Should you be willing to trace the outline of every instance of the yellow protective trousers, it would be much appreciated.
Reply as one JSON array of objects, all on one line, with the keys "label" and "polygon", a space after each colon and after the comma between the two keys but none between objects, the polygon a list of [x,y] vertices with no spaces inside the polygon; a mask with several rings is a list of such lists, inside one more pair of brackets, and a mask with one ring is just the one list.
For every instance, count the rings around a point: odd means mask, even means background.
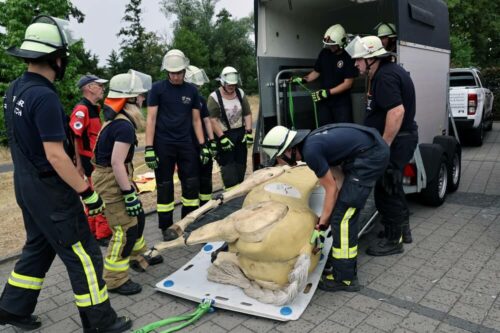
[{"label": "yellow protective trousers", "polygon": [[[113,234],[109,244],[104,262],[104,273],[103,277],[109,289],[114,289],[119,287],[129,280],[129,269],[131,260],[138,260],[142,267],[145,260],[140,255],[144,253],[147,248],[143,235],[139,235],[138,224],[137,217],[133,217],[128,215],[121,190],[115,178],[112,167],[105,167],[97,165],[93,174],[94,185],[96,190],[102,197],[106,204],[106,208],[105,212],[108,222]],[[133,166],[128,162],[127,168],[129,179],[132,183]]]}]

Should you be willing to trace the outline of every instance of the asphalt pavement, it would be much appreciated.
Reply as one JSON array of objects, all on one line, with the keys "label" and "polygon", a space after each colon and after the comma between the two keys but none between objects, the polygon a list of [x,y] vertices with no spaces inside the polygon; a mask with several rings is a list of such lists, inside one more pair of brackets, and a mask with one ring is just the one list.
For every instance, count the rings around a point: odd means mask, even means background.
[{"label": "asphalt pavement", "polygon": [[[336,332],[500,332],[500,123],[495,123],[493,131],[487,133],[483,147],[464,147],[462,159],[462,178],[458,191],[450,195],[442,206],[436,208],[424,206],[415,201],[410,201],[411,215],[414,243],[405,246],[404,253],[387,257],[369,257],[364,251],[372,241],[376,241],[376,230],[359,240],[360,254],[358,259],[360,283],[365,287],[358,293],[329,293],[317,290],[310,304],[298,321],[280,322],[219,309],[202,317],[196,324],[186,328],[181,332],[267,332],[271,333]],[[144,286],[140,294],[128,297],[110,294],[112,305],[120,315],[129,315],[134,321],[134,329],[158,320],[191,312],[196,308],[196,303],[155,291],[154,285],[168,275],[181,268],[200,250],[200,246],[171,250],[164,253],[165,263],[151,268],[145,273],[132,273],[132,278]],[[35,312],[43,321],[41,332],[81,332],[80,322],[66,271],[60,260],[56,259],[45,280]],[[155,214],[148,216],[145,234],[148,243],[152,244],[160,240]],[[12,260],[0,263],[0,289],[4,285],[16,261]],[[11,326],[0,326],[0,333],[16,332]]]}]

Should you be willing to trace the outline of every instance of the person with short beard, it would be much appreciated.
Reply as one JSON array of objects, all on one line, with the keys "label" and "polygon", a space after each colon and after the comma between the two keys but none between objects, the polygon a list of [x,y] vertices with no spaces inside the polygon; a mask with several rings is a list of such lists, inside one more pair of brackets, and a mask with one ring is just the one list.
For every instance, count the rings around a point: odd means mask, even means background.
[{"label": "person with short beard", "polygon": [[110,82],[110,91],[105,101],[104,114],[106,120],[99,134],[94,153],[95,169],[93,175],[95,188],[100,190],[107,203],[107,216],[113,235],[110,241],[104,263],[104,276],[109,292],[130,295],[138,293],[142,290],[141,286],[130,279],[128,272],[129,267],[143,272],[149,266],[163,262],[162,256],[150,257],[142,256],[147,249],[143,234],[145,223],[145,218],[142,204],[138,197],[136,187],[133,181],[133,165],[134,147],[137,143],[136,131],[144,127],[144,122],[141,110],[137,103],[138,97],[151,88],[151,76],[131,70],[127,73],[114,76]]},{"label": "person with short beard", "polygon": [[335,24],[327,29],[324,35],[323,42],[324,46],[319,55],[314,66],[314,70],[302,78],[298,77],[292,79],[292,83],[305,83],[314,81],[320,77],[321,83],[321,89],[312,94],[313,101],[318,103],[318,126],[320,126],[331,123],[353,122],[352,105],[350,92],[354,79],[358,74],[357,70],[354,65],[354,62],[344,49],[347,41],[347,36],[344,28],[339,24]]}]

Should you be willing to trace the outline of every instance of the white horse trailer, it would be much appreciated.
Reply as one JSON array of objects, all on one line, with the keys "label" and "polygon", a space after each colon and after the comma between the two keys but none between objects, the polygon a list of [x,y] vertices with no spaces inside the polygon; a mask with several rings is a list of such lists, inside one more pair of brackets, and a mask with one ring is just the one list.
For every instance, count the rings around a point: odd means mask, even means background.
[{"label": "white horse trailer", "polygon": [[[397,52],[397,62],[410,73],[416,89],[416,118],[419,128],[419,144],[414,154],[414,159],[404,169],[405,193],[419,193],[425,203],[436,206],[443,203],[447,192],[455,191],[459,186],[461,167],[461,147],[457,137],[449,135],[449,124],[455,125],[449,115],[448,81],[450,57],[448,9],[443,0],[255,0],[255,30],[260,100],[260,110],[257,122],[256,142],[260,144],[266,132],[276,125],[292,126],[292,122],[296,128],[315,128],[313,103],[309,92],[301,86],[290,86],[289,80],[292,76],[303,75],[311,71],[317,56],[321,50],[324,31],[331,25],[341,23],[350,36],[375,34],[374,27],[380,22],[390,22],[396,25],[398,35]],[[351,93],[353,104],[353,117],[356,123],[363,123],[366,97],[366,78],[360,76],[355,79]],[[266,164],[267,158],[255,144],[253,154],[254,170]],[[319,79],[305,86],[310,90],[319,89]]]}]

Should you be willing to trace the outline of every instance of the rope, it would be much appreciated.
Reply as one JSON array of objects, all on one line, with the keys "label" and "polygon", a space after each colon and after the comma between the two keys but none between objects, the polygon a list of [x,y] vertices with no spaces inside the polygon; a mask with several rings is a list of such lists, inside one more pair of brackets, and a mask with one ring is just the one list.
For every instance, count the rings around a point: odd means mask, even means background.
[{"label": "rope", "polygon": [[[294,104],[292,94],[292,83],[293,77],[288,83],[288,87],[289,109],[290,117],[292,124],[292,130],[295,130],[295,119]],[[304,84],[300,83],[296,83],[311,95],[311,99],[313,102],[313,108],[314,112],[315,124],[316,128],[318,128],[318,119],[316,102],[312,99],[312,95],[313,91],[307,88]]]},{"label": "rope", "polygon": [[249,280],[235,263],[228,261],[216,262],[208,268],[208,278],[210,281],[238,286],[243,289],[244,293],[248,296],[258,300],[263,303],[278,305],[282,305],[290,303],[305,287],[307,283],[308,272],[311,262],[310,256],[306,254],[301,254],[298,258],[293,269],[288,275],[289,284],[279,289],[276,283],[273,289],[264,288],[254,281]]},{"label": "rope", "polygon": [[208,299],[203,299],[195,311],[189,314],[178,316],[173,317],[158,321],[147,325],[134,331],[134,333],[147,333],[152,331],[160,327],[179,322],[186,321],[178,325],[171,327],[161,333],[168,333],[177,331],[195,322],[200,319],[203,315],[212,310],[213,310],[212,306],[215,301]]}]

